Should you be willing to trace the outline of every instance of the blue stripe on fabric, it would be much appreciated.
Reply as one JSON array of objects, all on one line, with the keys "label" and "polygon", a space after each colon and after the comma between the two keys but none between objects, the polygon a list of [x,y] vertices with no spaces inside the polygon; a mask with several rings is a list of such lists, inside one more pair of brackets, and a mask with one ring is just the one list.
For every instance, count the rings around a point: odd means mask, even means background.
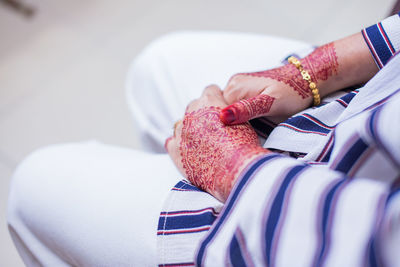
[{"label": "blue stripe on fabric", "polygon": [[320,162],[328,162],[332,153],[334,145],[334,144],[333,142],[329,149],[325,156],[324,156]]},{"label": "blue stripe on fabric", "polygon": [[194,262],[187,262],[183,263],[176,263],[160,264],[157,266],[161,267],[171,267],[186,266],[193,266],[195,265]]},{"label": "blue stripe on fabric", "polygon": [[366,33],[368,36],[378,56],[383,64],[384,66],[387,62],[391,58],[392,54],[389,47],[388,47],[386,42],[381,34],[379,30],[378,25],[375,24],[365,29]]},{"label": "blue stripe on fabric", "polygon": [[267,266],[270,266],[270,261],[272,245],[275,232],[276,228],[278,224],[286,194],[287,189],[291,183],[297,176],[297,175],[307,167],[305,164],[300,166],[296,166],[291,169],[286,176],[283,181],[272,203],[268,218],[266,224],[266,230],[264,236],[265,247],[265,251]]},{"label": "blue stripe on fabric", "polygon": [[369,49],[372,56],[373,56],[374,60],[376,63],[379,69],[381,69],[383,66],[379,59],[379,58],[375,53],[374,49],[368,39],[367,32],[366,34],[366,29],[363,29],[361,32],[365,42],[367,45]]},{"label": "blue stripe on fabric", "polygon": [[388,42],[389,48],[390,49],[392,54],[395,53],[395,49],[390,39],[383,26],[381,22],[377,23],[379,24],[380,28],[382,31],[387,42]]},{"label": "blue stripe on fabric", "polygon": [[341,100],[348,104],[349,104],[356,94],[357,93],[351,92],[350,92],[345,95],[339,98],[341,99]]},{"label": "blue stripe on fabric", "polygon": [[330,217],[331,214],[332,216],[331,209],[332,205],[335,194],[339,188],[347,179],[345,178],[336,183],[328,193],[324,202],[323,206],[323,210],[321,223],[322,229],[322,240],[321,247],[319,253],[317,253],[318,257],[318,258],[316,266],[320,266],[324,256],[328,238],[327,228]]},{"label": "blue stripe on fabric", "polygon": [[307,118],[302,116],[297,116],[290,118],[283,123],[285,123],[302,130],[316,132],[326,134],[328,134],[331,130],[321,126]]},{"label": "blue stripe on fabric", "polygon": [[378,260],[376,252],[376,239],[373,237],[370,242],[369,247],[369,253],[368,257],[369,261],[369,266],[372,267],[379,267]]},{"label": "blue stripe on fabric", "polygon": [[[373,267],[382,266],[381,260],[379,257],[376,245],[376,241],[379,230],[378,230],[373,233],[369,242],[368,251],[368,262],[370,267]],[[386,213],[389,203],[393,198],[396,194],[400,192],[400,187],[393,187],[393,183],[389,194],[387,195],[385,203],[384,213]],[[382,218],[378,218],[376,220],[378,221]],[[381,225],[377,226],[380,227]]]},{"label": "blue stripe on fabric", "polygon": [[388,196],[386,203],[386,205],[393,199],[395,195],[400,194],[400,187],[398,184],[395,188],[391,188],[391,190]]},{"label": "blue stripe on fabric", "polygon": [[400,168],[400,164],[397,160],[387,148],[380,138],[379,137],[377,132],[376,131],[377,125],[376,127],[378,117],[383,107],[383,105],[382,105],[373,110],[368,122],[368,129],[372,138],[373,138],[378,147],[383,151],[393,164],[399,168]]},{"label": "blue stripe on fabric", "polygon": [[371,136],[375,141],[376,143],[377,139],[377,135],[375,131],[375,126],[377,115],[380,112],[381,108],[382,107],[377,107],[372,113],[369,119],[369,129]]},{"label": "blue stripe on fabric", "polygon": [[331,129],[335,127],[328,125],[324,123],[316,117],[312,115],[308,114],[310,113],[305,113],[303,114],[302,115],[302,116],[309,120],[313,123],[317,124],[317,125]]},{"label": "blue stripe on fabric", "polygon": [[201,244],[196,257],[196,263],[198,266],[202,266],[202,262],[205,252],[205,250],[209,244],[218,232],[219,229],[223,224],[233,208],[236,202],[239,197],[242,190],[246,185],[257,169],[265,163],[273,159],[281,157],[281,155],[275,154],[270,154],[255,162],[238,182],[236,187],[232,193],[231,191],[231,197],[225,205],[225,209],[220,216],[220,218]]},{"label": "blue stripe on fabric", "polygon": [[337,170],[344,173],[348,173],[363,153],[367,150],[368,146],[361,138],[356,141],[343,157],[335,168],[335,170]]},{"label": "blue stripe on fabric", "polygon": [[[373,234],[370,240],[368,250],[368,257],[369,265],[370,267],[374,267],[381,266],[382,264],[381,260],[378,253],[376,244],[377,236],[379,232],[379,230]],[[399,177],[392,183],[389,194],[387,195],[385,203],[384,213],[386,213],[388,205],[393,198],[400,193],[400,177]],[[377,218],[378,221],[381,218]]]},{"label": "blue stripe on fabric", "polygon": [[215,221],[216,217],[211,211],[200,214],[196,215],[190,215],[174,216],[170,217],[160,216],[158,226],[158,230],[171,230],[184,229],[195,228],[203,226],[209,226]]},{"label": "blue stripe on fabric", "polygon": [[183,190],[192,191],[202,191],[202,190],[193,185],[189,184],[188,183],[183,181],[179,181],[174,187],[173,189]]},{"label": "blue stripe on fabric", "polygon": [[247,266],[240,247],[238,239],[236,234],[234,234],[232,239],[230,243],[229,250],[229,256],[232,266],[239,267],[243,267]]}]

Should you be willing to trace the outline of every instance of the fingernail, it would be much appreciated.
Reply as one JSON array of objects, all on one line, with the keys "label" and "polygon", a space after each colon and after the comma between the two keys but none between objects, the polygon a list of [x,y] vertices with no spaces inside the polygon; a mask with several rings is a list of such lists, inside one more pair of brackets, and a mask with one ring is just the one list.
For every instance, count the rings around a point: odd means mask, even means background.
[{"label": "fingernail", "polygon": [[167,138],[164,144],[164,147],[167,152],[168,152],[168,149],[167,149],[169,141],[171,141],[173,137],[172,136],[168,138]]},{"label": "fingernail", "polygon": [[225,107],[220,113],[220,120],[225,124],[230,124],[236,120],[236,118],[234,112],[230,107]]}]

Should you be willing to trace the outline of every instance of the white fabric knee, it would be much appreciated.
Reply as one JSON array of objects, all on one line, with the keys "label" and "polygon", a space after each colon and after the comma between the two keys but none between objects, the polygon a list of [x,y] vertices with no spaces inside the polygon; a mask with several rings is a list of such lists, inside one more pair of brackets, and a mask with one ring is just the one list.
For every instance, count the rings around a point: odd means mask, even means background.
[{"label": "white fabric knee", "polygon": [[41,265],[49,266],[154,266],[156,258],[156,232],[159,214],[162,204],[170,189],[181,177],[167,155],[157,155],[94,143],[81,143],[52,146],[35,152],[20,164],[13,178],[10,195],[8,211],[8,219],[11,234],[24,261],[29,266]]}]

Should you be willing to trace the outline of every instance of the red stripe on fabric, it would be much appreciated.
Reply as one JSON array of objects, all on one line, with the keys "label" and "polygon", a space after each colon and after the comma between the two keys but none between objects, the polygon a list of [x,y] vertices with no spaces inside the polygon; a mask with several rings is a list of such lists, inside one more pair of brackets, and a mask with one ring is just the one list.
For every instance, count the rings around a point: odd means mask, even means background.
[{"label": "red stripe on fabric", "polygon": [[188,210],[184,211],[168,212],[161,212],[160,215],[162,216],[183,215],[190,214],[192,215],[201,214],[205,212],[210,211],[215,215],[219,214],[212,208],[203,208],[205,209],[197,210],[192,210],[194,211]]},{"label": "red stripe on fabric", "polygon": [[374,58],[376,62],[379,66],[379,68],[382,68],[383,66],[383,64],[377,54],[364,28],[362,31],[362,34],[370,50],[373,55]]},{"label": "red stripe on fabric", "polygon": [[196,264],[192,263],[174,263],[172,264],[161,264],[158,266],[163,267],[171,267],[186,266],[193,266]]},{"label": "red stripe on fabric", "polygon": [[159,231],[158,230],[157,235],[167,235],[176,234],[189,233],[193,233],[197,232],[206,231],[210,229],[211,227],[209,226],[207,227],[206,227],[195,229],[176,230],[164,231]]},{"label": "red stripe on fabric", "polygon": [[339,102],[346,107],[349,105],[344,101],[341,99],[336,99],[337,102]]},{"label": "red stripe on fabric", "polygon": [[324,124],[316,119],[307,114],[303,114],[302,116],[307,118],[314,122],[320,126],[329,130],[333,129],[334,127],[329,126]]},{"label": "red stripe on fabric", "polygon": [[395,52],[395,50],[392,45],[386,33],[381,24],[382,23],[378,23],[378,28],[386,43],[390,50],[392,54],[392,56]]},{"label": "red stripe on fabric", "polygon": [[328,134],[324,133],[316,132],[312,131],[308,131],[299,129],[288,124],[282,123],[278,125],[284,127],[285,127],[293,130],[298,132],[307,133],[317,134],[320,135],[325,136]]},{"label": "red stripe on fabric", "polygon": [[325,165],[328,163],[322,162],[306,162],[310,165]]},{"label": "red stripe on fabric", "polygon": [[331,146],[332,143],[334,138],[333,139],[333,134],[332,134],[328,142],[325,146],[323,150],[316,160],[317,161],[319,162],[320,161],[324,158],[327,152]]}]

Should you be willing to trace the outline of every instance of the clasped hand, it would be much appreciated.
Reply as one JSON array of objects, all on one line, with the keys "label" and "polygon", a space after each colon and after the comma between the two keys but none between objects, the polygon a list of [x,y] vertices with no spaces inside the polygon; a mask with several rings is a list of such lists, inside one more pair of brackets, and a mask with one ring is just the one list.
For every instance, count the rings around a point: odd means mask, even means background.
[{"label": "clasped hand", "polygon": [[289,64],[278,68],[261,72],[237,74],[232,77],[223,92],[216,86],[210,86],[205,89],[201,97],[188,105],[184,118],[175,125],[174,135],[166,141],[166,148],[181,173],[196,186],[210,193],[221,201],[225,201],[242,170],[247,166],[249,162],[261,154],[270,153],[267,149],[262,148],[255,132],[247,121],[260,116],[268,116],[278,122],[303,109],[311,104],[311,95],[309,91],[307,82],[303,81],[296,68]]},{"label": "clasped hand", "polygon": [[184,118],[175,125],[174,135],[167,140],[165,146],[175,164],[183,175],[196,186],[208,192],[224,203],[241,172],[247,165],[251,161],[258,156],[269,152],[262,148],[255,132],[248,122],[232,126],[228,126],[221,122],[219,117],[222,109],[227,106],[223,96],[222,92],[218,87],[213,85],[206,88],[200,98],[190,103],[187,108]]}]

